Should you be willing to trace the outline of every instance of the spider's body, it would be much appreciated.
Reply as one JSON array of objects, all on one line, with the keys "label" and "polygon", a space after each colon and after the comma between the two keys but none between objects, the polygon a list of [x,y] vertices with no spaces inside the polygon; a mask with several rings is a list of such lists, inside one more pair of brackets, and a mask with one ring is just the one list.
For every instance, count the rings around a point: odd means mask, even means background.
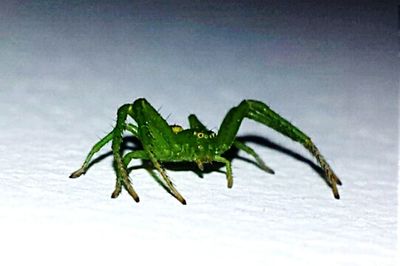
[{"label": "spider's body", "polygon": [[160,154],[160,161],[173,161],[177,162],[182,161],[196,161],[209,162],[213,161],[214,156],[221,154],[221,150],[218,148],[217,143],[215,138],[216,134],[211,131],[198,131],[191,129],[186,129],[176,133],[175,140],[173,144],[169,145],[170,151],[169,156],[164,157]]},{"label": "spider's body", "polygon": [[[198,160],[203,161],[207,160],[212,162],[211,158],[221,153],[216,141],[216,134],[203,127],[191,124],[192,128],[184,130],[181,126],[175,125],[169,125],[145,99],[138,99],[132,106],[128,105],[128,110],[134,114],[137,125],[137,131],[136,135],[144,147],[147,147],[159,161],[194,161]],[[193,117],[189,120],[192,121]]]},{"label": "spider's body", "polygon": [[[166,173],[160,162],[173,162],[188,161],[197,163],[199,169],[203,171],[203,164],[215,162],[225,163],[226,167],[227,184],[229,188],[233,185],[231,162],[222,155],[233,146],[246,152],[254,157],[259,167],[267,172],[274,173],[251,148],[236,139],[236,135],[243,119],[249,118],[272,128],[286,136],[300,143],[314,155],[325,172],[328,181],[332,188],[335,198],[340,198],[336,185],[341,183],[309,137],[285,119],[272,110],[268,106],[261,102],[253,100],[245,100],[228,112],[221,124],[218,133],[208,130],[193,114],[189,116],[190,129],[185,129],[177,125],[169,125],[153,107],[143,98],[137,100],[132,104],[125,104],[118,109],[117,120],[115,128],[95,145],[91,150],[81,168],[72,173],[70,177],[77,177],[85,173],[94,154],[110,141],[112,141],[112,148],[116,166],[117,180],[115,189],[112,195],[113,199],[118,196],[123,186],[135,200],[139,202],[139,198],[132,186],[129,179],[127,169],[128,165],[132,159],[150,160],[159,172],[170,191],[182,204],[187,203],[175,188]],[[143,149],[130,152],[124,155],[121,154],[122,135],[125,130],[129,131],[141,142]],[[132,117],[135,123],[127,123],[127,117]]]}]

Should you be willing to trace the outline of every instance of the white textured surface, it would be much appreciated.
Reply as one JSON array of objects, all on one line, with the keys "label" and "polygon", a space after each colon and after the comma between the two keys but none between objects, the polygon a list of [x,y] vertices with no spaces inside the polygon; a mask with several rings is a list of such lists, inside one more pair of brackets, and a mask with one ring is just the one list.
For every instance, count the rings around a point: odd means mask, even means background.
[{"label": "white textured surface", "polygon": [[[1,23],[0,84],[0,235],[1,265],[70,265],[79,263],[132,264],[175,262],[179,265],[209,265],[213,263],[256,265],[395,265],[397,208],[398,120],[398,103],[395,40],[387,24],[365,24],[363,20],[349,29],[347,22],[321,22],[315,34],[311,28],[307,34],[296,28],[297,20],[289,21],[289,33],[279,28],[263,34],[253,31],[243,31],[239,36],[231,29],[206,27],[195,24],[150,24],[124,24],[124,20],[110,21],[89,26],[82,21],[57,24],[31,15],[20,21],[15,6],[11,5]],[[212,129],[217,128],[227,110],[244,98],[254,98],[264,101],[311,136],[345,184],[340,189],[342,200],[334,200],[329,189],[307,161],[312,159],[302,147],[257,124],[245,121],[239,135],[264,136],[284,149],[275,149],[249,143],[275,171],[275,175],[266,174],[243,160],[234,160],[233,167],[235,181],[233,189],[227,190],[224,175],[216,172],[199,178],[192,172],[169,172],[178,189],[189,202],[184,207],[168,194],[143,169],[131,172],[134,186],[141,197],[141,204],[135,204],[125,192],[116,200],[110,199],[115,179],[110,156],[94,165],[86,175],[76,180],[67,179],[70,172],[79,167],[91,145],[113,127],[117,106],[144,96],[172,123],[187,125],[186,116],[193,111]]]}]

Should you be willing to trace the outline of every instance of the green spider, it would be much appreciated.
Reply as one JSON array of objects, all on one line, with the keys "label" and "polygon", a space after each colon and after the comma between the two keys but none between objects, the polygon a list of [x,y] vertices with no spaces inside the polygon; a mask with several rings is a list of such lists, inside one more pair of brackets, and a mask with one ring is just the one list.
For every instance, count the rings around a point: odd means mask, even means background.
[{"label": "green spider", "polygon": [[[236,139],[237,132],[244,118],[249,118],[263,124],[300,143],[315,157],[325,173],[328,182],[336,199],[340,198],[337,187],[341,182],[330,167],[309,137],[262,102],[254,100],[244,100],[236,107],[230,109],[222,122],[217,134],[209,130],[192,114],[188,117],[190,128],[186,130],[177,125],[169,125],[146,99],[140,98],[132,104],[125,104],[118,109],[116,125],[114,129],[92,147],[81,168],[71,174],[70,178],[76,178],[85,173],[93,156],[106,144],[112,140],[112,149],[116,168],[116,185],[111,197],[117,198],[123,186],[137,203],[140,199],[131,184],[128,174],[127,167],[132,159],[140,159],[150,161],[161,175],[164,184],[173,196],[183,204],[187,203],[174,186],[160,162],[195,162],[200,170],[204,171],[203,164],[217,162],[225,164],[228,189],[232,187],[233,181],[231,162],[222,155],[233,146],[253,156],[258,166],[266,172],[274,173],[272,169],[268,167],[253,149]],[[126,130],[133,134],[142,144],[143,149],[131,151],[123,155],[121,149],[123,133]],[[128,115],[134,120],[137,124],[127,123]]]}]

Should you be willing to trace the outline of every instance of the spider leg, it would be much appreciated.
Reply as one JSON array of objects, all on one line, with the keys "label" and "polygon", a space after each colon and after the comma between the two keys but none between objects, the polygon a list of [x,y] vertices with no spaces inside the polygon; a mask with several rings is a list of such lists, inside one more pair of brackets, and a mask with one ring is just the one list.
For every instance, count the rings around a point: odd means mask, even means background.
[{"label": "spider leg", "polygon": [[[111,131],[104,137],[94,145],[86,157],[84,162],[80,168],[72,173],[69,178],[76,178],[87,172],[90,162],[94,155],[103,147],[109,142],[113,139],[113,131]],[[137,126],[134,125],[130,123],[126,125],[125,129],[126,129],[131,132],[134,136],[137,136]]]},{"label": "spider leg", "polygon": [[[133,197],[135,201],[139,202],[139,197],[131,185],[128,175],[126,171],[126,167],[122,166],[121,162],[120,149],[120,145],[122,142],[122,132],[126,129],[133,133],[137,137],[137,127],[132,124],[125,124],[126,116],[123,111],[119,112],[119,116],[125,116],[125,118],[120,118],[115,129],[110,132],[104,137],[94,145],[88,154],[82,166],[71,174],[69,178],[76,178],[86,173],[90,162],[94,155],[104,146],[113,139],[113,151],[114,155],[117,174],[117,178],[116,185],[111,197],[114,198],[118,197],[120,193],[123,185],[125,187],[129,194]],[[114,134],[119,134],[121,135],[116,137],[117,142],[114,143]],[[131,153],[127,158],[134,158]],[[116,152],[119,154],[116,156]],[[126,106],[123,107],[126,109]]]},{"label": "spider leg", "polygon": [[[157,162],[154,164],[158,172],[159,171],[165,182],[162,182],[158,177],[156,173],[150,168],[146,168],[147,171],[156,179],[158,183],[162,186],[168,191],[183,204],[185,205],[186,203],[185,199],[183,198],[173,185],[171,181],[166,174],[166,172],[164,168]],[[134,159],[150,160],[150,159],[146,151],[142,150],[136,150],[138,151],[133,151],[128,153],[124,155],[123,159],[124,165],[128,166],[131,160]]]},{"label": "spider leg", "polygon": [[257,166],[266,172],[273,174],[275,173],[274,170],[267,166],[263,160],[260,157],[253,149],[242,142],[235,140],[233,144],[235,147],[245,152],[254,157],[255,161],[256,159]]},{"label": "spider leg", "polygon": [[244,100],[236,107],[229,110],[222,123],[218,132],[217,141],[222,152],[230,148],[234,143],[236,135],[243,119],[248,118],[265,125],[301,144],[315,157],[322,168],[331,187],[333,194],[336,199],[340,198],[339,193],[337,188],[337,184],[342,184],[338,178],[310,138],[299,129],[271,109],[265,104],[259,101],[251,100]]},{"label": "spider leg", "polygon": [[[131,186],[129,178],[127,183],[125,178],[125,180],[121,180],[121,178],[118,178],[118,174],[117,176],[116,185],[111,197],[113,198],[117,198],[121,192],[123,186],[127,189],[128,193],[136,200],[134,201],[138,201],[134,196],[136,192],[134,191],[132,186]],[[129,164],[132,159],[148,159],[148,157],[144,150],[137,150],[128,153],[124,155],[122,161],[126,168]]]},{"label": "spider leg", "polygon": [[165,184],[171,192],[174,197],[180,202],[184,205],[186,205],[186,201],[183,197],[174,186],[172,182],[168,176],[165,170],[161,165],[159,162],[151,152],[150,151],[146,153],[149,155],[150,162],[151,161],[158,172],[159,172],[163,179],[165,183]]},{"label": "spider leg", "polygon": [[149,160],[149,156],[147,155],[146,151],[142,150],[136,150],[129,152],[124,155],[123,158],[123,162],[126,166],[127,167],[132,159],[136,159]]},{"label": "spider leg", "polygon": [[[223,163],[225,164],[226,168],[227,187],[232,189],[233,183],[233,179],[231,163],[229,160],[221,156],[215,156],[213,159],[218,162]],[[189,120],[190,128],[195,129],[208,131],[208,130],[205,125],[200,122],[196,115],[192,114],[188,117]],[[199,167],[202,171],[201,167],[202,169],[201,161]]]},{"label": "spider leg", "polygon": [[87,170],[90,162],[95,153],[96,153],[105,145],[110,141],[112,140],[113,136],[113,131],[112,131],[109,133],[94,145],[88,154],[82,166],[77,170],[72,173],[71,172],[70,178],[76,178],[86,173]]},{"label": "spider leg", "polygon": [[[233,143],[234,146],[239,149],[242,150],[255,158],[257,164],[259,168],[269,173],[274,174],[274,172],[271,168],[267,166],[257,153],[251,148],[243,143],[235,139]],[[193,128],[203,130],[208,130],[199,120],[194,114],[189,115],[189,120],[190,128]],[[227,173],[228,187],[232,187],[233,183],[233,180],[231,167],[230,162],[226,163],[227,159],[220,157],[219,156],[218,161],[219,162],[225,163],[225,164],[227,168]]]},{"label": "spider leg", "polygon": [[229,160],[221,156],[215,156],[214,159],[215,161],[220,162],[225,164],[226,168],[227,186],[228,188],[232,188],[233,184],[233,179],[231,163]]},{"label": "spider leg", "polygon": [[128,113],[131,111],[132,105],[128,104],[125,104],[118,109],[117,118],[117,122],[115,127],[113,131],[114,132],[112,142],[112,149],[114,157],[115,163],[115,167],[117,176],[115,189],[112,194],[111,198],[116,198],[120,193],[123,186],[135,201],[139,203],[139,198],[137,194],[131,184],[127,170],[126,163],[125,165],[121,156],[121,149],[120,151],[122,140],[122,135],[125,128],[126,130],[126,124],[125,122],[127,118]]},{"label": "spider leg", "polygon": [[188,117],[190,128],[193,129],[204,130],[208,130],[205,125],[200,122],[200,120],[195,116],[197,115],[192,114]]},{"label": "spider leg", "polygon": [[[128,115],[134,119],[138,125],[142,125],[140,133],[140,138],[138,136],[138,127],[128,124],[127,129],[139,138],[143,145],[144,151],[147,154],[142,154],[143,158],[150,160],[158,171],[159,171],[167,186],[171,192],[182,204],[186,204],[185,200],[176,189],[167,175],[165,171],[161,166],[153,152],[153,149],[162,149],[159,147],[168,147],[174,143],[175,134],[167,123],[155,109],[144,99],[138,99],[133,104],[121,106],[118,112],[117,124],[116,129],[119,124],[123,124]],[[122,160],[120,161],[119,146],[121,141],[114,134],[113,145],[115,141],[116,147],[113,146],[115,160],[121,169],[120,171],[124,176],[126,172],[126,165]],[[135,155],[128,153],[125,158],[125,162],[130,161],[129,156]],[[152,145],[155,140],[156,146]]]}]

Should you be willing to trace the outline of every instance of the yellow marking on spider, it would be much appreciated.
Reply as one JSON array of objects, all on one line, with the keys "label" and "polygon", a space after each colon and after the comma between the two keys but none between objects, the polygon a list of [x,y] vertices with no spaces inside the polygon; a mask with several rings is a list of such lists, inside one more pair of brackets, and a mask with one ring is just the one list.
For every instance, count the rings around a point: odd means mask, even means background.
[{"label": "yellow marking on spider", "polygon": [[184,130],[183,129],[180,125],[172,125],[170,126],[173,132],[174,133],[176,134]]}]

